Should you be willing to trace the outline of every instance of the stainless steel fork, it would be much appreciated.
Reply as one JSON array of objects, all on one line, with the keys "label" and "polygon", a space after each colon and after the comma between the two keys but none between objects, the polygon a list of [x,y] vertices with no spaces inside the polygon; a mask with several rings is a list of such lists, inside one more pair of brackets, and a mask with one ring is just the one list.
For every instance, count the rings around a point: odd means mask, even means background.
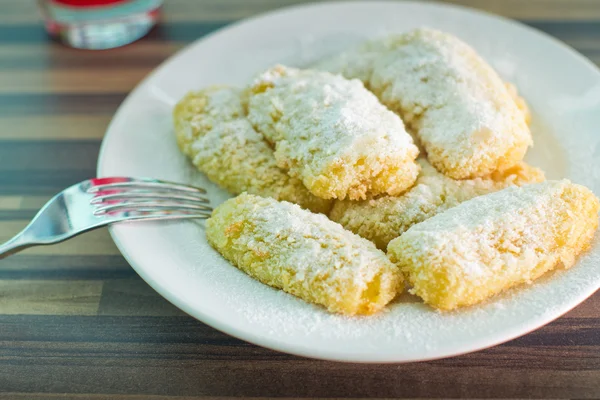
[{"label": "stainless steel fork", "polygon": [[0,259],[32,246],[58,243],[84,232],[113,223],[125,221],[199,218],[204,219],[210,217],[211,210],[205,189],[155,179],[120,177],[110,177],[87,180],[67,188],[48,201],[26,227],[12,239],[0,246]]}]

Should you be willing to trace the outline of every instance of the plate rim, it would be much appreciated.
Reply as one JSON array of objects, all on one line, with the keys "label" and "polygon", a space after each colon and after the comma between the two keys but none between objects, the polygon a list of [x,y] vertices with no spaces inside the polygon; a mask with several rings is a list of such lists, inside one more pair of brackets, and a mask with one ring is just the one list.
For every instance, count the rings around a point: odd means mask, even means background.
[{"label": "plate rim", "polygon": [[[193,307],[174,292],[163,288],[161,284],[147,273],[146,269],[136,264],[120,237],[119,226],[109,226],[108,230],[112,239],[119,251],[138,275],[162,297],[190,316],[209,326],[235,338],[263,347],[288,354],[322,360],[342,362],[374,364],[397,364],[421,361],[430,361],[463,355],[496,346],[526,335],[559,318],[582,303],[600,289],[600,281],[591,289],[573,297],[573,302],[559,307],[559,311],[549,315],[541,315],[526,329],[518,329],[516,325],[509,333],[503,332],[501,336],[497,333],[474,339],[473,342],[484,342],[475,345],[463,346],[461,351],[447,351],[431,357],[408,357],[400,360],[396,357],[384,357],[371,355],[366,360],[362,354],[354,355],[350,352],[342,354],[336,351],[323,353],[305,346],[277,341],[261,336],[249,331],[242,330]],[[103,176],[106,154],[110,139],[115,136],[113,127],[130,102],[134,100],[146,84],[183,54],[191,51],[202,42],[212,39],[212,37],[247,24],[252,24],[263,18],[271,18],[290,13],[300,9],[315,9],[331,7],[344,8],[350,6],[381,5],[416,6],[425,8],[455,10],[466,13],[492,18],[529,31],[533,34],[550,41],[562,48],[600,76],[600,69],[589,59],[564,42],[534,27],[529,26],[518,21],[486,11],[460,5],[436,2],[404,1],[400,2],[388,0],[366,1],[328,1],[316,3],[300,4],[281,7],[229,23],[189,43],[168,57],[137,83],[118,107],[106,129],[99,151],[97,166],[97,176]]]}]

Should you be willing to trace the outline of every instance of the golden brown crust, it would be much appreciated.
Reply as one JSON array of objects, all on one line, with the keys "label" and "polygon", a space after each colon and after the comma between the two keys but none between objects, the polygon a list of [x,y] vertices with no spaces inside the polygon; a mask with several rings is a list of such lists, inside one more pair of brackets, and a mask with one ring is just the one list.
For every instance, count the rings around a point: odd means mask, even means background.
[{"label": "golden brown crust", "polygon": [[315,212],[327,213],[331,206],[331,201],[318,198],[310,193],[298,179],[289,176],[277,166],[273,151],[263,137],[256,132],[244,116],[245,112],[240,96],[240,91],[231,87],[218,86],[187,94],[175,107],[173,116],[177,140],[182,152],[188,156],[199,170],[206,174],[209,179],[235,195],[245,191],[251,193],[296,203],[303,207]]},{"label": "golden brown crust", "polygon": [[330,311],[349,315],[374,313],[380,310],[402,290],[403,279],[398,269],[387,258],[384,253],[378,250],[369,242],[347,231],[321,214],[313,214],[293,204],[247,194],[243,194],[217,207],[205,225],[208,242],[229,261],[257,280],[295,295],[309,302],[323,305]]},{"label": "golden brown crust", "polygon": [[257,78],[249,90],[248,117],[257,131],[263,134],[275,147],[275,156],[280,167],[287,169],[290,175],[299,178],[312,193],[322,198],[359,199],[382,193],[399,194],[413,185],[418,173],[418,167],[414,160],[418,154],[418,150],[405,130],[401,119],[385,107],[358,80],[348,80],[336,75],[312,70],[305,70],[276,66],[266,71]]},{"label": "golden brown crust", "polygon": [[597,198],[587,188],[562,180],[509,188],[498,192],[475,198],[412,227],[401,236],[391,241],[388,246],[388,254],[407,276],[413,287],[412,291],[430,305],[443,310],[451,310],[458,307],[475,304],[493,295],[518,284],[531,282],[560,263],[567,268],[573,265],[578,254],[588,247],[598,225],[598,212],[600,205]]},{"label": "golden brown crust", "polygon": [[531,117],[528,106],[518,94],[514,85],[504,83],[492,68],[467,45],[451,35],[434,30],[421,28],[402,34],[389,36],[369,41],[321,62],[315,67],[352,78],[362,79],[367,88],[373,91],[386,106],[398,113],[426,151],[430,162],[439,170],[452,178],[461,179],[487,176],[496,169],[509,168],[522,159],[528,147],[532,142],[528,127]]},{"label": "golden brown crust", "polygon": [[336,201],[329,215],[331,219],[341,224],[347,229],[375,243],[378,248],[385,250],[389,242],[403,233],[412,226],[461,203],[475,197],[500,190],[511,185],[519,186],[529,183],[540,182],[544,180],[543,172],[522,162],[505,171],[496,171],[490,177],[467,180],[454,180],[438,172],[424,158],[418,160],[421,166],[421,172],[415,185],[400,197],[386,196],[363,201]]},{"label": "golden brown crust", "polygon": [[418,29],[399,36],[395,47],[375,62],[370,87],[386,105],[400,114],[416,135],[426,151],[429,160],[438,170],[455,179],[463,179],[486,176],[498,169],[509,168],[522,160],[532,139],[522,111],[518,108],[512,95],[498,75],[472,48],[451,35],[428,29]]}]

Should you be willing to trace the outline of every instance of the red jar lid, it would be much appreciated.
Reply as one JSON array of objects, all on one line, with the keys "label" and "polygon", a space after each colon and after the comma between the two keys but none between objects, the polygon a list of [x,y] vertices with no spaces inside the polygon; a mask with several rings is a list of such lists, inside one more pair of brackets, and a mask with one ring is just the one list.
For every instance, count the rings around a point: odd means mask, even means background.
[{"label": "red jar lid", "polygon": [[60,4],[72,7],[78,7],[80,8],[106,6],[113,5],[126,2],[130,0],[51,0],[52,3]]}]

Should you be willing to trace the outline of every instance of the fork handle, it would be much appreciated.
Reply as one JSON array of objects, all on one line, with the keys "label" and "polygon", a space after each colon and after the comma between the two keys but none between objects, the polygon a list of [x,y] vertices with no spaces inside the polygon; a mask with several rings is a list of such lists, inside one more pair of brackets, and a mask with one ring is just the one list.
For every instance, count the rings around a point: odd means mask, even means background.
[{"label": "fork handle", "polygon": [[2,259],[18,252],[27,248],[36,245],[27,240],[26,240],[22,232],[17,235],[11,239],[0,246],[0,259]]}]

